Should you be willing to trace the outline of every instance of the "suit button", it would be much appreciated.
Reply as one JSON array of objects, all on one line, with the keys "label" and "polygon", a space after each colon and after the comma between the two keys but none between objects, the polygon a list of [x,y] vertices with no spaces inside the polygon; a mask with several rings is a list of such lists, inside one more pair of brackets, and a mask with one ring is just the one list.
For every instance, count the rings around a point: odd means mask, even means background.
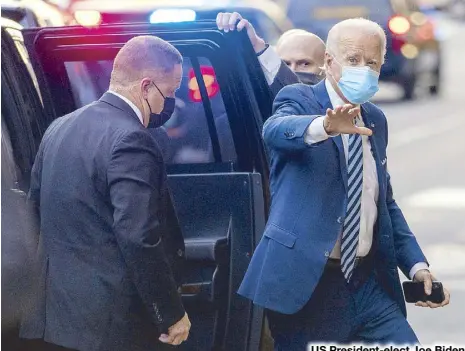
[{"label": "suit button", "polygon": [[329,251],[325,251],[325,257],[329,257]]},{"label": "suit button", "polygon": [[183,250],[179,249],[177,252],[178,256],[181,257],[183,256]]},{"label": "suit button", "polygon": [[342,217],[338,217],[337,220],[338,223],[341,224],[343,223],[343,218]]}]

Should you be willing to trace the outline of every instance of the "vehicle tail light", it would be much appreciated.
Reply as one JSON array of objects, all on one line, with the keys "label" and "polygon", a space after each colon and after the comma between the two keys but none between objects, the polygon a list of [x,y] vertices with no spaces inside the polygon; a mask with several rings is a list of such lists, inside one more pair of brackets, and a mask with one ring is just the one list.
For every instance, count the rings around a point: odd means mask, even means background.
[{"label": "vehicle tail light", "polygon": [[398,35],[402,35],[407,34],[411,27],[410,21],[406,18],[402,16],[396,15],[398,16],[394,16],[389,20],[388,25],[389,29],[393,34]]},{"label": "vehicle tail light", "polygon": [[102,17],[99,11],[93,10],[77,10],[74,14],[74,16],[78,24],[79,24],[86,27],[94,27],[100,25],[102,21]]},{"label": "vehicle tail light", "polygon": [[[216,76],[213,67],[209,66],[200,66],[201,72],[206,88],[209,99],[213,97],[219,92],[219,85],[216,79]],[[188,76],[189,80],[188,83],[189,93],[189,97],[191,101],[196,102],[201,102],[202,100],[198,83],[193,69],[191,69]]]}]

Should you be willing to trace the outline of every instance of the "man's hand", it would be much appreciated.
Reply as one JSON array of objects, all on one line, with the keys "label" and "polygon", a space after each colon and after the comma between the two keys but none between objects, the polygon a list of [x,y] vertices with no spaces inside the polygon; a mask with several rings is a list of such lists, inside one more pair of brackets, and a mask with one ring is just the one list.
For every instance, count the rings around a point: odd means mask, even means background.
[{"label": "man's hand", "polygon": [[182,319],[168,329],[168,335],[162,334],[159,338],[160,341],[167,344],[175,345],[179,345],[186,340],[188,337],[191,324],[187,314],[187,312]]},{"label": "man's hand", "polygon": [[[248,20],[243,18],[240,14],[236,12],[232,13],[224,13],[220,12],[217,16],[216,21],[218,29],[223,30],[226,32],[233,31],[237,28],[238,32],[246,28],[247,34],[256,53],[263,51],[266,47],[266,43],[262,38],[258,36],[252,24]],[[236,28],[236,23],[239,19],[239,22]]]},{"label": "man's hand", "polygon": [[[433,275],[426,269],[422,269],[417,272],[414,277],[413,281],[420,282],[424,282],[425,294],[430,295],[432,291],[432,283],[435,279]],[[449,304],[450,300],[450,294],[444,287],[444,294],[445,298],[443,302],[439,304],[434,303],[430,301],[423,302],[419,300],[416,304],[416,306],[435,308],[439,307],[443,307]]]},{"label": "man's hand", "polygon": [[324,128],[327,134],[331,135],[344,134],[358,134],[371,136],[372,132],[369,128],[363,127],[357,127],[354,122],[355,117],[360,114],[360,107],[349,104],[346,104],[342,106],[338,106],[333,110],[327,109],[325,118],[324,119]]}]

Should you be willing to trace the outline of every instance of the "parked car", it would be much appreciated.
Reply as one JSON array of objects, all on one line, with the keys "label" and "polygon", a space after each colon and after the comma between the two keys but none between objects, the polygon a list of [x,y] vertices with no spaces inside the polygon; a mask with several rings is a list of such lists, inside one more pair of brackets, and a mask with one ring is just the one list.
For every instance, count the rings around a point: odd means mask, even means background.
[{"label": "parked car", "polygon": [[445,10],[450,5],[451,1],[452,0],[416,0],[417,3],[420,8],[432,8],[436,10]]},{"label": "parked car", "polygon": [[3,0],[1,5],[2,13],[2,17],[15,21],[25,28],[55,26],[63,26],[67,24],[67,19],[64,13],[55,6],[42,0]]},{"label": "parked car", "polygon": [[[185,271],[185,282],[181,290],[184,303],[192,322],[191,336],[181,349],[201,351],[215,349],[250,351],[259,349],[264,328],[263,311],[236,293],[250,260],[253,251],[263,232],[269,206],[268,167],[265,150],[261,137],[261,124],[271,113],[271,94],[257,58],[245,33],[225,33],[218,31],[214,21],[171,24],[120,24],[103,26],[99,28],[72,27],[20,29],[2,21],[2,117],[11,138],[11,169],[17,169],[21,177],[8,188],[20,187],[23,194],[27,192],[30,172],[38,144],[46,128],[56,118],[79,108],[84,102],[78,92],[81,83],[76,81],[77,74],[82,78],[92,75],[92,71],[75,71],[73,64],[80,62],[105,72],[111,64],[119,48],[135,35],[156,35],[173,43],[184,56],[184,77],[178,97],[180,101],[178,108],[187,111],[179,121],[174,120],[175,127],[189,123],[183,134],[173,127],[160,142],[168,149],[183,151],[182,157],[172,157],[168,162],[169,179],[175,204],[185,239],[187,264]],[[86,88],[97,97],[108,85],[108,75],[102,75],[99,80],[91,79]],[[226,114],[232,139],[220,141],[224,133],[217,133],[216,120],[219,114]],[[229,144],[235,153],[225,158],[221,145]],[[199,157],[199,151],[213,150],[206,159]],[[25,213],[22,220],[33,220],[34,213]]]},{"label": "parked car", "polygon": [[420,10],[415,0],[379,0],[373,1],[351,0],[327,0],[323,2],[318,0],[288,0],[287,9],[287,15],[296,27],[306,29],[325,39],[330,28],[336,23],[344,19],[358,17],[368,18],[380,24],[387,34],[387,50],[386,61],[382,69],[380,77],[381,81],[395,82],[402,86],[405,99],[410,99],[414,97],[415,87],[420,86],[426,87],[432,95],[438,94],[441,88],[442,58],[441,42],[435,36],[434,22]]}]

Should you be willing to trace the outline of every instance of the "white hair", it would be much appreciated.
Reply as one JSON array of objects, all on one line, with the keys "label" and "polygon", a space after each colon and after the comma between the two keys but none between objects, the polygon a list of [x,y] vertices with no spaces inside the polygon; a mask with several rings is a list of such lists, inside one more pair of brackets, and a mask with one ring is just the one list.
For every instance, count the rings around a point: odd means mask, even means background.
[{"label": "white hair", "polygon": [[328,53],[334,55],[338,53],[339,45],[342,37],[351,30],[355,29],[363,32],[369,35],[375,35],[379,36],[382,52],[381,52],[383,59],[386,53],[386,35],[382,27],[377,23],[373,21],[363,18],[352,18],[340,22],[333,26],[328,33],[326,45]]}]

